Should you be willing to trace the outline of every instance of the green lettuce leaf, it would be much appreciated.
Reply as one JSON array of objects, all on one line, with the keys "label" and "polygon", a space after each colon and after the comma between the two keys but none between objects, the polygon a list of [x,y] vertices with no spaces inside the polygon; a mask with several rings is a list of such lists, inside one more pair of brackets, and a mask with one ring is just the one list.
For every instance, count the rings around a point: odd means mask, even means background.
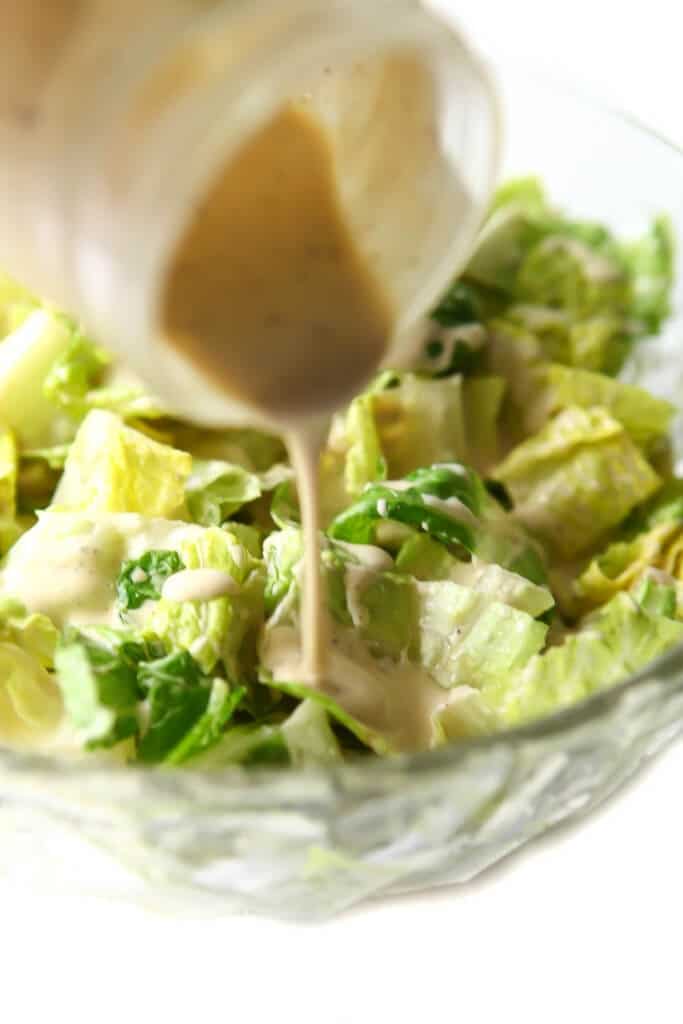
[{"label": "green lettuce leaf", "polygon": [[346,417],[345,430],[348,441],[348,449],[346,453],[344,474],[345,492],[351,500],[357,498],[368,484],[385,479],[387,474],[387,467],[373,413],[373,400],[371,395],[363,395],[351,402]]},{"label": "green lettuce leaf", "polygon": [[630,314],[642,322],[646,333],[656,334],[671,311],[670,299],[674,278],[675,244],[673,229],[669,218],[661,216],[655,220],[647,233],[640,239],[623,247],[622,254],[632,276]]},{"label": "green lettuce leaf", "polygon": [[338,761],[342,756],[340,746],[330,725],[328,712],[319,701],[304,699],[282,725],[281,730],[288,749],[291,762],[295,765],[304,765],[311,763]]},{"label": "green lettuce leaf", "polygon": [[193,760],[191,767],[203,770],[213,770],[235,764],[270,766],[290,763],[290,752],[281,725],[265,723],[246,723],[232,726],[221,736],[220,741],[206,752]]},{"label": "green lettuce leaf", "polygon": [[320,690],[297,682],[301,656],[299,629],[271,620],[266,627],[261,648],[261,679],[267,686],[301,699],[318,700],[332,719],[352,733],[363,744],[379,754],[428,748],[444,740],[438,724],[439,713],[450,701],[446,691],[463,685],[481,687],[505,673],[513,673],[543,646],[547,627],[526,614],[484,595],[450,582],[422,584],[390,572],[373,574],[355,599],[367,613],[353,629],[333,622],[333,642],[324,685]]},{"label": "green lettuce leaf", "polygon": [[515,295],[523,301],[567,310],[580,319],[612,311],[625,311],[628,305],[629,291],[629,279],[619,261],[576,238],[549,235],[532,247],[519,266],[515,283]]},{"label": "green lettuce leaf", "polygon": [[292,477],[292,470],[286,465],[277,465],[262,473],[249,472],[239,465],[217,460],[202,461],[195,459],[186,486],[187,507],[193,520],[205,526],[220,526],[245,505],[257,500],[264,494],[273,490]]},{"label": "green lettuce leaf", "polygon": [[[158,659],[140,664],[136,674],[137,684],[146,698],[147,710],[146,720],[137,747],[138,760],[147,763],[158,763],[171,756],[206,715],[212,692],[212,679],[202,672],[197,662],[187,651],[177,651]],[[223,703],[227,697],[227,688],[222,683],[222,690],[226,695],[216,703]]]},{"label": "green lettuce leaf", "polygon": [[87,749],[113,746],[138,733],[138,703],[141,696],[137,676],[139,663],[149,654],[144,646],[133,640],[129,634],[103,629],[84,631],[68,629],[56,649],[55,658],[57,681],[61,691],[67,716]]},{"label": "green lettuce leaf", "polygon": [[297,571],[303,557],[303,541],[300,529],[289,527],[273,533],[264,541],[263,552],[266,569],[264,597],[266,614],[270,615],[292,589]]},{"label": "green lettuce leaf", "polygon": [[449,289],[431,315],[432,319],[445,328],[453,328],[480,322],[483,318],[483,312],[479,298],[475,289],[465,281],[457,280]]},{"label": "green lettuce leaf", "polygon": [[632,340],[632,330],[621,315],[605,312],[579,319],[566,310],[526,303],[516,303],[506,309],[499,319],[513,327],[530,333],[537,341],[540,352],[545,360],[579,369],[610,374],[616,374],[623,364]]},{"label": "green lettuce leaf", "polygon": [[506,677],[525,664],[544,644],[547,627],[524,612],[494,599],[489,595],[449,581],[417,584],[420,605],[419,618],[419,659],[435,681],[446,688],[464,684],[479,688],[497,679]]},{"label": "green lettuce leaf", "polygon": [[632,331],[629,323],[625,324],[617,315],[604,313],[572,324],[569,330],[569,365],[582,369],[614,375],[620,371],[628,354],[632,340]]},{"label": "green lettuce leaf", "polygon": [[[220,743],[235,712],[242,702],[246,692],[245,688],[231,689],[223,679],[215,678],[212,683],[208,702],[204,711],[178,743],[167,752],[164,757],[165,764],[180,765],[203,756]],[[169,735],[169,719],[166,715],[160,699],[160,690],[156,690],[156,717],[154,729],[156,734],[154,744],[148,743],[148,755],[152,746],[160,750],[167,750]],[[161,737],[162,723],[165,737]]]},{"label": "green lettuce leaf", "polygon": [[20,648],[35,659],[42,667],[50,669],[54,663],[54,654],[59,635],[57,629],[47,616],[35,613],[29,613],[19,600],[8,597],[0,597],[0,639]]},{"label": "green lettuce leaf", "polygon": [[74,433],[74,425],[71,419],[63,414],[51,399],[43,393],[42,386],[53,364],[70,347],[73,331],[68,319],[39,308],[0,343],[0,423],[13,432],[19,445],[28,448],[51,446],[70,440]]},{"label": "green lettuce leaf", "polygon": [[629,590],[651,569],[658,569],[675,580],[683,580],[683,524],[674,521],[661,523],[650,530],[626,541],[618,541],[611,544],[593,560],[578,578],[574,587],[580,609],[586,610],[603,604],[620,591]]},{"label": "green lettuce leaf", "polygon": [[614,373],[620,368],[634,338],[656,332],[669,312],[674,260],[673,234],[668,218],[657,217],[645,235],[635,242],[619,243],[603,225],[569,219],[551,207],[539,183],[530,177],[507,182],[497,193],[465,275],[467,282],[529,306],[569,313],[572,323],[563,331],[560,322],[523,322],[523,326],[539,334],[548,358],[554,361],[590,370]]},{"label": "green lettuce leaf", "polygon": [[53,679],[39,661],[27,650],[3,639],[0,643],[0,742],[16,746],[38,745],[55,732],[60,725],[63,717],[63,708],[61,698]]},{"label": "green lettuce leaf", "polygon": [[449,580],[477,591],[529,614],[535,618],[543,614],[553,607],[554,599],[549,589],[534,583],[526,577],[493,564],[488,564],[478,559],[467,562],[458,560],[441,545],[425,535],[417,535],[408,539],[402,546],[396,558],[396,570],[422,581],[434,581]]},{"label": "green lettuce leaf", "polygon": [[[480,477],[472,470],[457,463],[416,470],[401,481],[390,481],[367,489],[361,499],[334,519],[328,531],[331,538],[349,543],[387,547],[400,546],[415,532],[424,533],[445,546],[476,555],[485,561],[496,563],[538,583],[544,583],[545,573],[543,563],[522,527],[508,517],[487,491]],[[401,534],[384,532],[395,524],[405,531]]]},{"label": "green lettuce leaf", "polygon": [[516,518],[564,557],[571,558],[593,547],[608,530],[622,521],[635,506],[649,497],[659,488],[661,481],[620,424],[601,408],[567,407],[537,434],[514,449],[495,472],[496,478],[504,484],[513,499]]},{"label": "green lettuce leaf", "polygon": [[106,513],[140,513],[149,517],[177,518],[184,506],[185,482],[191,471],[192,461],[190,455],[154,440],[124,424],[121,418],[111,413],[97,410],[89,413],[82,423],[68,454],[63,475],[53,499],[53,505],[63,509],[77,510],[94,516]]},{"label": "green lettuce leaf", "polygon": [[373,394],[373,406],[381,450],[386,461],[388,475],[394,478],[401,477],[418,468],[438,463],[457,462],[466,455],[466,445],[463,406],[462,377],[456,376],[440,380],[427,379],[412,373],[398,375],[396,387]]},{"label": "green lettuce leaf", "polygon": [[473,377],[463,381],[463,407],[467,456],[467,463],[481,474],[487,474],[499,458],[499,441],[498,430],[506,389],[506,384],[502,377]]},{"label": "green lettuce leaf", "polygon": [[135,738],[137,759],[145,763],[182,764],[203,754],[218,742],[244,694],[244,689],[231,689],[225,681],[207,676],[188,652],[179,650],[168,655],[156,640],[139,641],[130,633],[102,628],[78,631],[68,630],[57,648],[56,661],[58,683],[63,695],[66,712],[79,737],[88,749],[114,746],[127,739]]},{"label": "green lettuce leaf", "polygon": [[477,518],[482,512],[488,500],[485,488],[476,473],[458,464],[451,464],[416,470],[409,474],[404,481],[395,482],[391,481],[368,488],[360,500],[336,517],[328,531],[332,538],[356,544],[375,544],[377,539],[377,527],[384,520],[393,520],[428,534],[445,545],[460,546],[471,552],[475,551]]},{"label": "green lettuce leaf", "polygon": [[159,600],[164,582],[172,575],[184,569],[185,565],[176,551],[150,550],[138,559],[124,561],[116,583],[118,607],[123,611],[140,608],[146,600]]},{"label": "green lettuce leaf", "polygon": [[458,686],[451,690],[443,704],[438,706],[433,715],[433,736],[431,747],[437,747],[452,742],[472,737],[488,735],[500,729],[504,724],[495,710],[488,704],[480,691],[469,686]]},{"label": "green lettuce leaf", "polygon": [[593,693],[622,681],[683,640],[683,624],[665,616],[648,614],[629,594],[621,593],[614,597],[600,612],[586,620],[579,632],[569,637],[561,644],[532,659],[522,671],[511,678],[494,680],[484,689],[484,697],[507,724],[513,725],[541,717],[583,699]]},{"label": "green lettuce leaf", "polygon": [[547,230],[545,220],[547,209],[543,191],[539,183],[532,179],[528,178],[508,183],[494,197],[490,215],[482,230],[465,272],[466,279],[498,291],[514,293],[519,268],[526,253],[543,237]]},{"label": "green lettuce leaf", "polygon": [[268,685],[279,691],[301,700],[318,706],[327,716],[350,732],[364,746],[372,750],[379,755],[385,755],[393,751],[391,741],[379,731],[363,723],[344,709],[340,703],[328,694],[306,684],[279,680],[268,674]]},{"label": "green lettuce leaf", "polygon": [[226,572],[239,586],[239,592],[212,600],[177,602],[164,598],[153,604],[144,624],[172,650],[189,650],[203,671],[210,674],[221,660],[232,678],[241,678],[240,654],[245,637],[259,627],[263,617],[263,598],[265,579],[262,563],[252,557],[233,535],[222,529],[208,528],[195,538],[185,540],[180,543],[180,556],[187,570],[209,568]]},{"label": "green lettuce leaf", "polygon": [[526,425],[530,431],[538,430],[546,420],[567,407],[575,406],[587,409],[594,407],[604,408],[613,418],[621,423],[637,444],[644,445],[667,433],[676,410],[671,403],[657,398],[641,388],[621,382],[601,374],[555,365],[550,365],[536,371],[538,396]]},{"label": "green lettuce leaf", "polygon": [[69,346],[54,362],[45,380],[43,387],[44,394],[56,407],[65,411],[75,420],[80,421],[93,409],[105,410],[121,416],[124,420],[143,419],[157,419],[169,414],[159,401],[148,394],[140,383],[128,372],[115,367],[109,354],[97,346],[76,329]]},{"label": "green lettuce leaf", "polygon": [[109,355],[89,341],[83,334],[75,330],[68,346],[53,363],[43,385],[43,393],[58,407],[66,410],[80,418],[88,411],[86,396],[94,380],[98,379],[111,362]]},{"label": "green lettuce leaf", "polygon": [[670,523],[683,523],[683,480],[673,477],[664,481],[663,485],[654,497],[634,510],[624,525],[624,530],[630,535],[649,530],[661,524]]},{"label": "green lettuce leaf", "polygon": [[653,617],[661,616],[673,619],[680,618],[679,610],[681,606],[681,588],[676,580],[657,570],[648,570],[633,592],[634,598],[644,611]]},{"label": "green lettuce leaf", "polygon": [[17,501],[18,455],[15,439],[12,432],[0,427],[0,555],[4,555],[23,532],[22,526],[17,519]]}]

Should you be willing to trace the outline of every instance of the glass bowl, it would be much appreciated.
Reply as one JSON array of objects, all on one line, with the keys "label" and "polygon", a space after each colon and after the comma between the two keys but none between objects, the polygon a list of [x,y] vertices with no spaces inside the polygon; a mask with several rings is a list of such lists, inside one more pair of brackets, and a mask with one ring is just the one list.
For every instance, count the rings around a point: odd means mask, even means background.
[{"label": "glass bowl", "polygon": [[[653,664],[646,672],[577,706],[528,727],[416,756],[357,761],[314,770],[233,769],[214,774],[102,767],[92,760],[72,764],[0,750],[0,815],[3,868],[41,878],[47,873],[85,880],[94,845],[115,854],[105,867],[98,861],[96,885],[114,885],[114,862],[126,865],[136,882],[123,889],[161,909],[179,905],[216,911],[243,910],[302,920],[325,918],[369,896],[463,882],[550,827],[592,809],[683,727],[683,651],[676,650]],[[499,70],[508,128],[506,174],[529,172],[542,176],[553,198],[577,215],[604,220],[621,232],[637,234],[655,212],[668,211],[679,238],[683,240],[683,154],[644,128],[545,78],[505,68]],[[678,345],[682,285],[678,280],[675,315],[662,338],[643,344],[627,373],[666,398],[683,394],[683,356]],[[680,425],[675,440],[680,459]]]}]

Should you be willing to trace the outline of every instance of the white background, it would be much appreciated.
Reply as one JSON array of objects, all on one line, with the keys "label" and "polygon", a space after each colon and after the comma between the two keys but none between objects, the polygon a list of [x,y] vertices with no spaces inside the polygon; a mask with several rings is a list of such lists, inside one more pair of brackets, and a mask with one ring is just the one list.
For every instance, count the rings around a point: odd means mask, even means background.
[{"label": "white background", "polygon": [[[681,922],[683,903],[683,834],[680,827],[683,783],[683,744],[666,753],[626,791],[587,823],[536,845],[469,887],[368,906],[326,926],[296,927],[243,917],[220,920],[158,917],[141,908],[67,890],[0,884],[0,1017],[15,1024],[48,1018],[57,1022],[178,1021],[294,1022],[298,1024],[420,1020],[471,1021],[679,1021],[683,1020]],[[681,31],[678,0],[649,0],[648,4],[599,0],[559,3],[555,0],[463,0],[452,4],[479,40],[567,71],[683,143]]]}]

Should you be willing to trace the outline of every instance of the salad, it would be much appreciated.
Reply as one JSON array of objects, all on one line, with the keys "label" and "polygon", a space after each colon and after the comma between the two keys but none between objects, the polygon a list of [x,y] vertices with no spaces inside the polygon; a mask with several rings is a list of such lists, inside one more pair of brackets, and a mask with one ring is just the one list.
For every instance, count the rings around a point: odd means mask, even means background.
[{"label": "salad", "polygon": [[208,431],[180,421],[67,318],[6,277],[0,283],[0,744],[50,753],[189,767],[255,763],[304,763],[423,750],[533,721],[626,678],[683,640],[683,483],[673,473],[668,435],[675,408],[618,376],[633,346],[658,332],[668,313],[675,255],[667,218],[657,218],[643,239],[624,243],[599,224],[574,220],[554,208],[535,179],[512,180],[498,191],[470,263],[425,324],[422,360],[412,372],[383,372],[334,420],[320,466],[325,533],[322,558],[330,624],[331,684],[315,689],[296,679],[300,626],[302,538],[294,478],[280,439],[249,430]]}]

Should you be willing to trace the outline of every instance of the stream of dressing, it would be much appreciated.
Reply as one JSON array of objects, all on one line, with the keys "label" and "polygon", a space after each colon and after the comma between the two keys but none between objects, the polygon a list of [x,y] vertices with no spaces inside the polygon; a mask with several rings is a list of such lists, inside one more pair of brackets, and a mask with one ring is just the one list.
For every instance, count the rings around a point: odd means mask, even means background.
[{"label": "stream of dressing", "polygon": [[185,232],[171,265],[162,299],[162,320],[168,340],[232,396],[263,413],[280,428],[286,440],[297,480],[305,551],[302,620],[302,661],[297,670],[298,680],[324,688],[328,666],[329,629],[321,569],[320,534],[319,461],[332,413],[361,389],[378,366],[393,336],[396,312],[353,237],[340,201],[333,148],[323,125],[302,105],[289,105],[249,140],[219,175]]},{"label": "stream of dressing", "polygon": [[303,660],[299,672],[302,682],[316,686],[324,684],[329,666],[328,657],[330,633],[330,625],[327,610],[321,559],[320,529],[319,458],[325,439],[324,426],[312,424],[306,428],[293,431],[286,439],[297,483],[301,513],[304,548],[304,563],[302,613],[302,646]]}]

